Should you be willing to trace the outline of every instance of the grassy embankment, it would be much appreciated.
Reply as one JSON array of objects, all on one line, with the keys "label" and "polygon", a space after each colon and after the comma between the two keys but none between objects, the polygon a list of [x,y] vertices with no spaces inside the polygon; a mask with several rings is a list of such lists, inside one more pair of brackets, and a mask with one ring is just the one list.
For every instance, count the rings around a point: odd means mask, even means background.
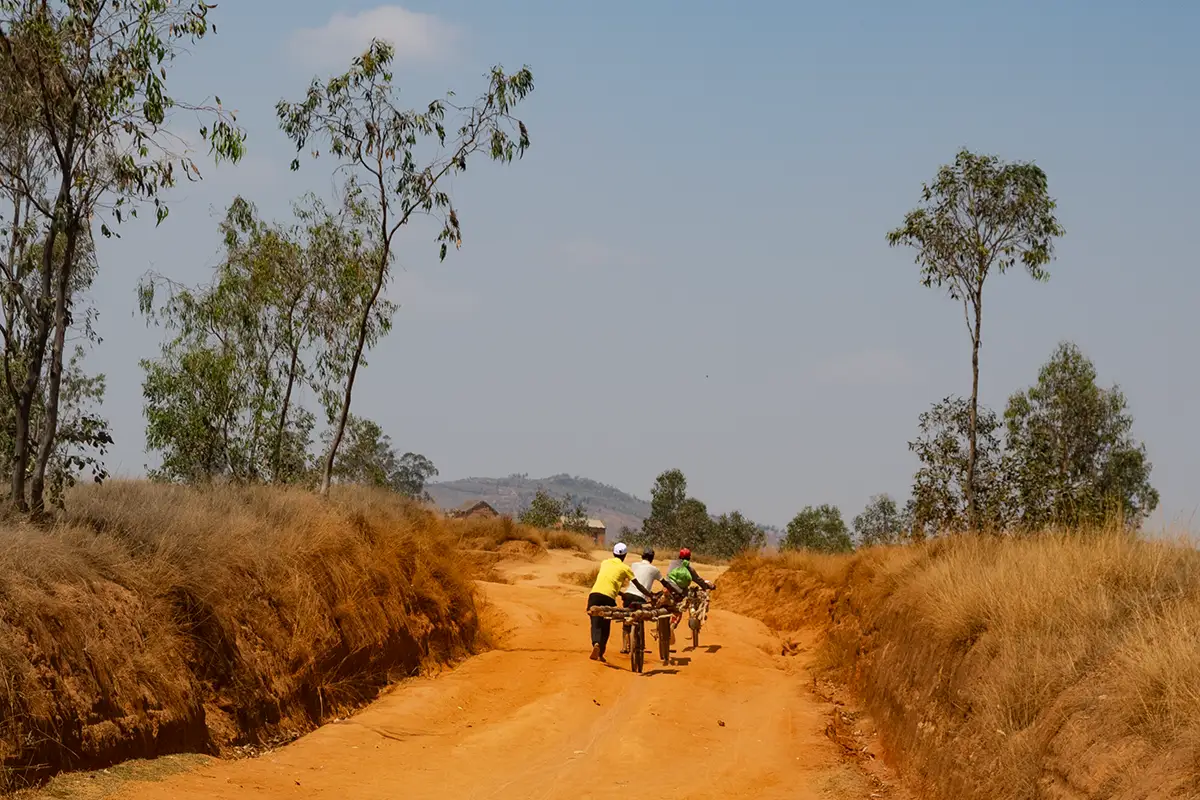
[{"label": "grassy embankment", "polygon": [[719,604],[758,617],[780,632],[820,626],[824,631],[817,662],[819,670],[849,686],[878,723],[888,755],[929,796],[956,800],[1200,798],[1200,553],[1192,547],[1105,534],[1012,539],[956,539],[907,548],[874,549],[843,558],[800,554],[740,558],[722,580]]},{"label": "grassy embankment", "polygon": [[126,481],[74,491],[62,521],[52,529],[10,525],[0,533],[0,791],[31,783],[63,770],[101,767],[126,759],[175,752],[227,752],[231,747],[281,742],[371,700],[388,682],[451,662],[488,645],[473,577],[485,577],[503,553],[537,556],[547,545],[583,548],[581,541],[530,531],[505,520],[456,522],[382,493],[341,489],[327,502],[305,491],[224,488],[205,492]]}]

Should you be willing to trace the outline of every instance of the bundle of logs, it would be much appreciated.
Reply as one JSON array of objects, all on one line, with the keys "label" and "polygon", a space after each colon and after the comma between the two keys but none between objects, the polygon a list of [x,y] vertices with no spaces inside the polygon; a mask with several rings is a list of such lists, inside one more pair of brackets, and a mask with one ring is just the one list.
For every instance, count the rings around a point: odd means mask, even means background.
[{"label": "bundle of logs", "polygon": [[587,609],[589,615],[624,621],[648,621],[670,616],[673,610],[669,607],[632,609],[607,606],[591,606]]}]

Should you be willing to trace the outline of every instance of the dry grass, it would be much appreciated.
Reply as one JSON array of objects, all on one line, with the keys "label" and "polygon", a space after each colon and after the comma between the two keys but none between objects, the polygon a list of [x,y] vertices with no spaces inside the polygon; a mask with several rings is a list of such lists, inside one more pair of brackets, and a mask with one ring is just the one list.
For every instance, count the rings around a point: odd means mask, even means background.
[{"label": "dry grass", "polygon": [[1200,797],[1200,553],[1190,547],[1107,534],[1006,540],[969,538],[937,541],[921,547],[868,550],[850,557],[785,556],[739,559],[722,580],[722,603],[756,615],[780,630],[825,624],[824,666],[855,689],[881,725],[890,751],[928,793],[946,798],[1002,800]]},{"label": "dry grass", "polygon": [[372,698],[389,681],[465,655],[475,647],[479,624],[473,585],[456,551],[456,535],[434,514],[380,493],[341,491],[327,502],[303,491],[223,488],[206,492],[131,482],[81,489],[71,496],[68,513],[56,529],[14,528],[0,536],[0,790],[35,781],[61,770],[100,767],[126,759],[175,752],[218,752],[230,746],[285,740]]},{"label": "dry grass", "polygon": [[550,549],[570,550],[587,555],[594,547],[591,538],[581,534],[560,530],[544,531],[545,546]]},{"label": "dry grass", "polygon": [[559,580],[564,583],[568,584],[581,586],[589,588],[593,586],[598,575],[599,565],[588,571],[580,571],[563,573],[559,575]]},{"label": "dry grass", "polygon": [[546,539],[541,531],[524,526],[505,516],[490,518],[477,518],[462,520],[445,520],[446,527],[456,536],[461,550],[498,553],[501,558],[513,558],[534,559],[545,554],[547,548]]}]

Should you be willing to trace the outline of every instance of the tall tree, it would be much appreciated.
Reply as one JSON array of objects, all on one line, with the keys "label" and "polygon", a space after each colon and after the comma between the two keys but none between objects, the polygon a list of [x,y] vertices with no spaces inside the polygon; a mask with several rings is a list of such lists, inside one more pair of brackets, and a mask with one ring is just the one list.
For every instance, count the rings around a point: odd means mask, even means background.
[{"label": "tall tree", "polygon": [[896,544],[904,538],[907,525],[904,515],[898,508],[895,500],[886,494],[872,496],[862,512],[853,519],[852,528],[859,547]]},{"label": "tall tree", "polygon": [[992,271],[1001,274],[1020,264],[1034,280],[1045,281],[1050,277],[1046,268],[1053,256],[1054,241],[1065,233],[1055,215],[1056,204],[1048,192],[1046,175],[1041,168],[1030,162],[1004,163],[994,156],[978,155],[964,149],[957,154],[954,164],[941,167],[932,183],[922,186],[922,205],[906,215],[903,225],[887,233],[889,244],[914,247],[923,285],[945,289],[951,298],[962,303],[972,350],[972,387],[969,404],[968,451],[964,486],[968,522],[974,530],[980,527],[976,489],[978,391],[984,284]]},{"label": "tall tree", "polygon": [[[186,45],[209,34],[208,3],[153,0],[0,0],[0,74],[8,107],[3,116],[25,113],[27,121],[0,146],[0,169],[8,189],[21,195],[5,225],[5,239],[16,245],[0,268],[4,279],[5,305],[21,309],[27,331],[22,335],[5,330],[5,382],[14,406],[11,470],[11,501],[18,510],[42,511],[47,470],[57,451],[67,335],[72,325],[77,253],[91,234],[91,219],[99,217],[101,234],[114,235],[110,224],[136,215],[138,203],[153,200],[158,223],[168,215],[158,191],[175,183],[177,166],[189,178],[199,177],[199,168],[166,128],[172,109],[185,108],[200,112],[211,121],[200,131],[217,160],[240,158],[244,135],[220,103],[191,107],[172,97],[166,88],[166,67]],[[41,259],[31,270],[37,277],[32,292],[17,259],[31,229],[39,230]],[[44,418],[34,453],[32,449],[30,418],[38,397],[44,398]],[[26,493],[27,467],[32,456],[35,460]]]},{"label": "tall tree", "polygon": [[1043,367],[1034,386],[1010,396],[1005,414],[1007,438],[1006,466],[1019,511],[1016,523],[1030,531],[1052,525],[1072,527],[1101,524],[1111,514],[1120,514],[1129,525],[1136,526],[1158,505],[1158,493],[1149,483],[1151,468],[1144,445],[1131,439],[1132,420],[1125,397],[1117,385],[1105,390],[1097,385],[1094,364],[1072,343],[1061,343]]},{"label": "tall tree", "polygon": [[824,504],[816,507],[807,506],[788,523],[786,536],[782,545],[786,549],[806,549],[831,553],[852,551],[853,544],[839,509],[835,506]]},{"label": "tall tree", "polygon": [[150,323],[162,325],[173,334],[163,345],[160,359],[141,363],[147,375],[143,385],[148,446],[165,454],[158,478],[192,482],[221,476],[237,481],[299,481],[307,470],[296,449],[306,453],[314,420],[306,410],[293,408],[292,398],[297,386],[310,380],[312,371],[302,352],[317,345],[322,316],[333,306],[327,299],[334,266],[326,251],[309,245],[325,222],[323,216],[305,226],[284,227],[262,221],[253,205],[236,197],[220,225],[226,251],[210,283],[191,289],[156,275],[145,276],[138,288],[140,310]]},{"label": "tall tree", "polygon": [[973,528],[1002,529],[1010,500],[1003,470],[1003,451],[999,436],[1000,422],[995,413],[985,407],[980,409],[974,419],[976,434],[974,492],[977,512],[975,526],[971,524],[968,503],[968,488],[970,479],[972,414],[969,402],[960,397],[948,397],[919,416],[919,436],[908,445],[918,458],[920,466],[914,477],[912,500],[910,508],[912,529],[917,538],[944,532],[958,532]]},{"label": "tall tree", "polygon": [[687,498],[687,481],[682,471],[676,468],[664,471],[657,478],[651,490],[651,514],[643,520],[643,533],[648,542],[655,545],[678,544],[675,540],[678,531],[680,510]]},{"label": "tall tree", "polygon": [[[346,372],[340,410],[334,422],[334,431],[324,464],[320,491],[327,492],[349,415],[355,380],[367,343],[372,316],[387,283],[394,254],[394,237],[417,215],[432,215],[441,223],[440,258],[445,259],[450,242],[460,247],[462,238],[459,218],[446,186],[479,152],[506,163],[523,154],[530,144],[526,127],[511,112],[533,89],[533,75],[527,67],[511,75],[499,67],[492,68],[485,93],[471,106],[458,107],[446,100],[436,100],[420,111],[399,106],[390,66],[395,54],[392,45],[374,39],[366,51],[354,60],[348,72],[325,81],[313,80],[304,99],[296,103],[280,102],[276,109],[281,128],[303,152],[314,139],[325,144],[349,182],[369,196],[370,212],[367,234],[377,255],[372,291],[357,320],[357,337]],[[456,133],[448,137],[445,121],[448,109],[462,115]],[[437,152],[424,162],[419,153],[430,148]],[[291,163],[294,170],[300,166],[298,158]]]}]

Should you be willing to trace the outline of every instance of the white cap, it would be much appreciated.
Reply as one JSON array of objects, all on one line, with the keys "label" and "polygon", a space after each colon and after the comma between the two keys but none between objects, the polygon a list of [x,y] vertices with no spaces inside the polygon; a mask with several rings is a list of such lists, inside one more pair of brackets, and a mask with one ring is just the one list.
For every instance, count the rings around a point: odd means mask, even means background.
[{"label": "white cap", "polygon": [[614,544],[613,551],[614,556],[620,557],[626,555],[628,550],[627,545],[621,542]]}]

